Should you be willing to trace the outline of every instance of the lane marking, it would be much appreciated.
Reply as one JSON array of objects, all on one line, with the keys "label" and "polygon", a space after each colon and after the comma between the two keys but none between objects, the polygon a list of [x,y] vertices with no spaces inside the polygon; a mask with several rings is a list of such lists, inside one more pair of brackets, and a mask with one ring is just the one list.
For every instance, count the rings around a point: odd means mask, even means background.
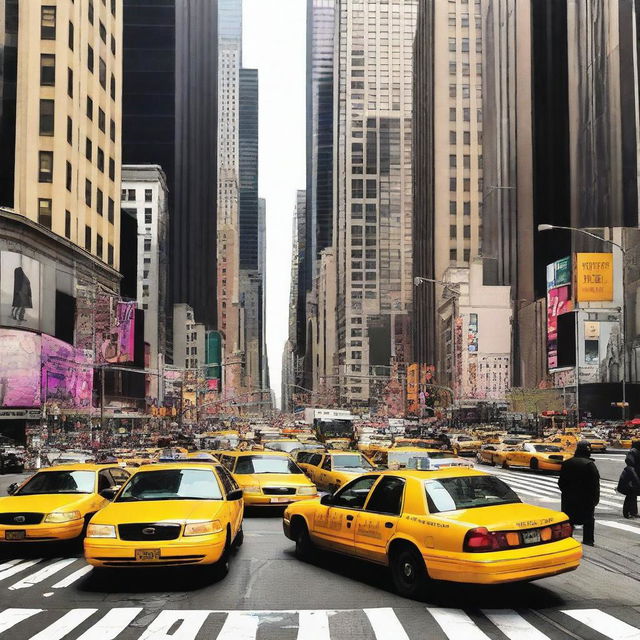
[{"label": "lane marking", "polygon": [[520,615],[513,610],[509,609],[493,610],[487,610],[483,609],[482,612],[499,630],[511,640],[550,640],[548,636],[540,631]]},{"label": "lane marking", "polygon": [[598,609],[582,609],[578,610],[563,610],[562,612],[596,631],[602,635],[613,640],[636,640],[640,639],[640,630]]},{"label": "lane marking", "polygon": [[128,627],[138,614],[143,610],[141,606],[137,608],[116,608],[112,609],[100,620],[78,638],[77,640],[113,640]]},{"label": "lane marking", "polygon": [[68,634],[97,611],[94,607],[89,609],[73,609],[42,631],[31,637],[30,640],[59,640]]},{"label": "lane marking", "polygon": [[298,640],[331,640],[329,626],[329,619],[327,611],[301,611],[299,614],[299,625],[297,637]]},{"label": "lane marking", "polygon": [[43,611],[43,609],[24,609],[10,608],[0,613],[0,634],[16,625],[17,624]]},{"label": "lane marking", "polygon": [[631,525],[619,522],[613,521],[600,520],[596,520],[597,524],[621,530],[631,532],[635,534],[640,534],[640,527],[635,527]]},{"label": "lane marking", "polygon": [[1,571],[6,568],[13,566],[23,561],[25,559],[12,559],[7,561],[0,564],[0,571]]},{"label": "lane marking", "polygon": [[236,611],[228,614],[227,618],[216,640],[255,640],[257,634],[259,619],[253,612],[244,612]]},{"label": "lane marking", "polygon": [[69,586],[81,578],[92,570],[92,565],[87,565],[75,571],[71,574],[62,580],[55,584],[54,584],[52,588],[57,589],[65,588]]},{"label": "lane marking", "polygon": [[9,590],[16,590],[28,588],[44,580],[73,563],[77,561],[77,558],[69,558],[65,559],[60,559],[47,566],[33,574],[30,575],[17,582],[9,587]]},{"label": "lane marking", "polygon": [[379,608],[375,609],[363,609],[372,627],[377,640],[410,640],[404,628],[398,619],[396,614],[392,608]]},{"label": "lane marking", "polygon": [[460,609],[444,608],[436,608],[428,607],[427,609],[435,619],[449,639],[450,640],[490,640],[489,638],[464,611]]},{"label": "lane marking", "polygon": [[41,558],[26,561],[15,565],[1,572],[0,573],[0,580],[10,577],[18,573],[23,570],[28,568],[36,564],[42,560]]},{"label": "lane marking", "polygon": [[[159,614],[150,624],[142,635],[138,640],[195,640],[204,623],[211,612],[210,610],[187,610],[183,611],[175,610],[163,610]],[[178,622],[180,625],[177,629],[173,629]]]}]

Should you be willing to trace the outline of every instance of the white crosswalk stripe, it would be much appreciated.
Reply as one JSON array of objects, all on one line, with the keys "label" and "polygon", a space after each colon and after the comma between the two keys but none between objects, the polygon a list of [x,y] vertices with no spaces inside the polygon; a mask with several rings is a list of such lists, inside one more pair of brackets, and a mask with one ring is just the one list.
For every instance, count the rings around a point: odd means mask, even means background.
[{"label": "white crosswalk stripe", "polygon": [[[571,609],[558,612],[554,623],[558,629],[550,636],[514,609],[483,610],[472,614],[462,609],[437,607],[392,609],[382,608],[348,610],[268,611],[163,610],[154,617],[150,616],[146,628],[139,628],[140,620],[146,620],[142,607],[126,607],[102,611],[92,608],[77,608],[65,612],[37,609],[7,609],[0,612],[0,634],[2,640],[28,637],[33,640],[114,640],[131,636],[132,623],[138,618],[135,637],[141,640],[255,640],[259,637],[278,637],[278,627],[290,637],[297,624],[297,640],[332,640],[329,620],[335,615],[335,629],[341,638],[348,634],[350,621],[361,631],[357,637],[362,640],[410,640],[410,636],[402,621],[403,616],[413,619],[413,629],[421,629],[415,638],[434,640],[488,640],[499,635],[510,640],[548,640],[566,636],[561,629],[575,633],[576,621],[607,638],[618,640],[640,640],[640,629],[604,611],[597,609]],[[33,628],[38,619],[46,620],[46,628]],[[638,614],[630,607],[631,616]],[[81,624],[85,630],[78,635]],[[536,622],[538,617],[529,615]]]},{"label": "white crosswalk stripe", "polygon": [[17,590],[30,587],[45,580],[54,574],[60,571],[72,563],[76,562],[76,558],[68,558],[66,559],[59,559],[57,560],[33,574],[26,577],[9,587],[10,590]]},{"label": "white crosswalk stripe", "polygon": [[595,521],[597,524],[616,529],[629,532],[638,535],[640,534],[640,527],[636,527],[625,523],[613,521],[608,521],[599,519]]}]

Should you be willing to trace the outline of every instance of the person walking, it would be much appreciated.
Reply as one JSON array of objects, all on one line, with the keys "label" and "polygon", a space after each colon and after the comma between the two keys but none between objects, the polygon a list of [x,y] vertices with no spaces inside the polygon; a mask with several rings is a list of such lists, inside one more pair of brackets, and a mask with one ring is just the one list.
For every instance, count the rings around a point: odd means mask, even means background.
[{"label": "person walking", "polygon": [[626,496],[623,505],[623,516],[628,519],[633,518],[638,518],[638,508],[637,499],[640,492],[640,440],[634,440],[632,444],[631,448],[625,459],[625,468],[620,477],[618,485],[618,491]]},{"label": "person walking", "polygon": [[579,441],[574,456],[564,461],[560,473],[558,483],[561,493],[561,510],[567,514],[572,525],[583,525],[583,537],[582,544],[594,547],[595,509],[600,499],[600,476],[594,460],[590,457],[591,449],[590,444],[586,441]]}]

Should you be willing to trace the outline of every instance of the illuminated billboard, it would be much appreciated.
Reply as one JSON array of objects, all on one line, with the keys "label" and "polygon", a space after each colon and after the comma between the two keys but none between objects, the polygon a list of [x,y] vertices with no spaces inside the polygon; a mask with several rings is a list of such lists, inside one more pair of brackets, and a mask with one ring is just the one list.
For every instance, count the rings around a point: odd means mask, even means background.
[{"label": "illuminated billboard", "polygon": [[613,253],[576,253],[576,302],[600,302],[613,301]]},{"label": "illuminated billboard", "polygon": [[39,334],[25,331],[6,329],[0,329],[0,407],[6,408],[19,407],[23,408],[40,407],[41,403],[40,389],[41,353],[41,339]]},{"label": "illuminated billboard", "polygon": [[557,320],[558,316],[573,310],[573,304],[571,298],[569,285],[565,285],[549,290],[547,294],[547,348],[548,368],[551,370],[558,367],[558,324]]},{"label": "illuminated billboard", "polygon": [[40,262],[16,252],[2,251],[0,255],[0,325],[40,330],[40,307],[41,267]]}]

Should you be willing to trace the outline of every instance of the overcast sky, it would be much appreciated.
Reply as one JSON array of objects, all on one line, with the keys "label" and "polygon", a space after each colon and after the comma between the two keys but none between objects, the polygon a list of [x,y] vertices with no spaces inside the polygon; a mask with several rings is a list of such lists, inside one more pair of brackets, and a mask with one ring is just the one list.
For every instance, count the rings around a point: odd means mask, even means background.
[{"label": "overcast sky", "polygon": [[306,48],[306,0],[243,0],[243,59],[245,68],[259,68],[259,125],[259,181],[260,196],[267,200],[267,343],[272,388],[280,398],[280,391],[282,350],[287,337],[289,298],[292,221],[296,190],[305,188],[305,82]]}]

